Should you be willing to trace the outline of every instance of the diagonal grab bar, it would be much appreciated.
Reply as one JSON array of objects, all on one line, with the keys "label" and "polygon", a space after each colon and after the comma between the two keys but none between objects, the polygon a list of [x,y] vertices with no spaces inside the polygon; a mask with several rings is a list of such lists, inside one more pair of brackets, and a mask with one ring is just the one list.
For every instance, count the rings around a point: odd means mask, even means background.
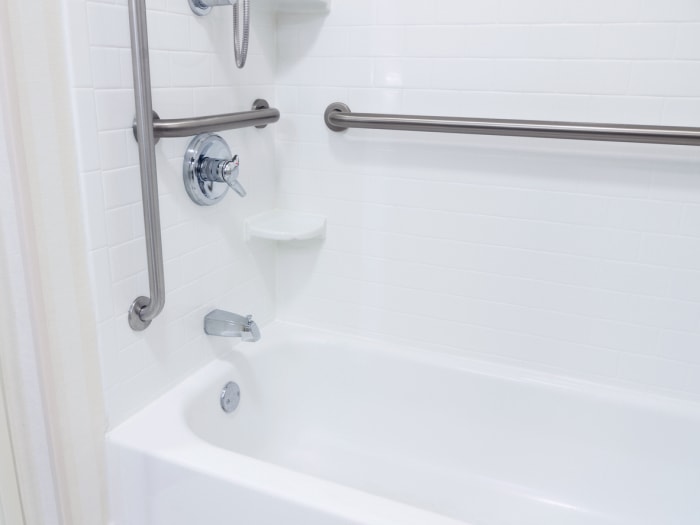
[{"label": "diagonal grab bar", "polygon": [[130,306],[128,317],[129,325],[133,330],[140,331],[148,327],[153,319],[162,311],[165,301],[165,291],[159,206],[152,105],[149,56],[145,0],[128,0],[135,104],[135,125],[139,132],[138,146],[147,256],[150,297],[139,296]]}]

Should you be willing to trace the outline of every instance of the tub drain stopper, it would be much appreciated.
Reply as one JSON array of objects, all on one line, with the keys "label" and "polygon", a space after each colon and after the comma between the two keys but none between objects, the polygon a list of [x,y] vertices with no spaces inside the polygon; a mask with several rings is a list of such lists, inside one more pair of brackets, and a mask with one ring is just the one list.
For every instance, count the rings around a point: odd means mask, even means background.
[{"label": "tub drain stopper", "polygon": [[237,407],[240,401],[240,389],[238,384],[232,381],[226,384],[222,389],[220,396],[220,405],[223,411],[227,413],[233,412]]}]

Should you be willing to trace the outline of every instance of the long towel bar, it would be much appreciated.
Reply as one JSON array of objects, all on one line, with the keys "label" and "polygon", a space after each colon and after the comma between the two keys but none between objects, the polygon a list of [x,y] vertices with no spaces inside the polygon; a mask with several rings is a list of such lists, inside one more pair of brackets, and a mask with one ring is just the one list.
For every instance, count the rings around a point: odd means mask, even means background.
[{"label": "long towel bar", "polygon": [[327,126],[334,131],[342,131],[348,128],[357,128],[471,134],[583,140],[684,145],[700,146],[700,128],[692,127],[646,126],[618,124],[499,119],[468,118],[366,113],[353,113],[346,104],[337,102],[329,105],[325,112],[324,119]]}]

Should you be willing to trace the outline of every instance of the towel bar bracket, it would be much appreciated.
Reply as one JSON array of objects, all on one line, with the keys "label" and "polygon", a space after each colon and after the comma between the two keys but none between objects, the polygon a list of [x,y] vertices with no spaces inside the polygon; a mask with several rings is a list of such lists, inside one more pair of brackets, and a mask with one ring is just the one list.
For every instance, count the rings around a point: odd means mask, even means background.
[{"label": "towel bar bracket", "polygon": [[128,312],[128,322],[133,331],[143,331],[151,324],[151,320],[146,320],[142,319],[141,314],[142,309],[146,307],[150,302],[150,298],[143,296],[138,296],[131,305]]},{"label": "towel bar bracket", "polygon": [[[270,107],[268,102],[264,99],[257,99],[253,102],[252,109],[253,110],[260,110],[269,109]],[[263,129],[268,126],[266,122],[262,124],[254,126],[258,129]]]},{"label": "towel bar bracket", "polygon": [[326,123],[328,128],[333,131],[338,132],[346,130],[348,128],[345,126],[340,126],[335,124],[331,119],[332,114],[337,113],[352,113],[348,105],[340,102],[335,102],[328,105],[324,113],[324,120]]},{"label": "towel bar bracket", "polygon": [[[136,117],[134,117],[132,127],[132,131],[134,138],[137,143],[139,140],[138,133],[138,129]],[[152,112],[153,118],[153,122],[159,121],[160,117],[158,113],[153,110]],[[154,144],[156,144],[160,141],[160,137],[154,135]]]}]

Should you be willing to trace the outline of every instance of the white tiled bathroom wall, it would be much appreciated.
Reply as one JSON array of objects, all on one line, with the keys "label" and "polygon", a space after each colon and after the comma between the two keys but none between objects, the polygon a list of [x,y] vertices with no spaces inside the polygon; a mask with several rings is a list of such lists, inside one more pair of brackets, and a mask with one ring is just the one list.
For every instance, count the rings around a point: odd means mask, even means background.
[{"label": "white tiled bathroom wall", "polygon": [[278,248],[278,316],[284,319],[484,358],[516,361],[524,365],[686,397],[700,397],[700,153],[694,148],[353,130],[336,135],[325,128],[321,117],[328,102],[342,101],[358,112],[371,112],[700,126],[700,3],[688,0],[651,1],[467,0],[335,0],[328,17],[287,15],[278,19],[277,100],[285,119],[278,125],[279,206],[328,215],[328,234],[325,243]]},{"label": "white tiled bathroom wall", "polygon": [[[128,17],[126,1],[67,0],[76,127],[79,133],[79,155],[93,288],[99,324],[99,345],[109,423],[112,427],[230,345],[203,336],[202,317],[216,307],[254,316],[261,324],[274,318],[274,245],[268,244],[246,245],[243,236],[243,218],[270,208],[275,204],[274,151],[274,128],[237,130],[221,133],[241,159],[241,181],[249,193],[244,200],[230,192],[222,203],[210,208],[198,207],[187,198],[182,181],[182,159],[189,139],[163,139],[156,145],[166,288],[166,307],[147,331],[138,333],[128,327],[126,313],[136,296],[148,294],[137,148],[130,129],[134,114]],[[274,15],[254,8],[249,59],[245,70],[237,70],[233,62],[231,7],[216,8],[208,17],[194,17],[186,0],[147,0],[154,110],[164,119],[248,110],[256,98],[274,99],[275,33]]]},{"label": "white tiled bathroom wall", "polygon": [[[321,117],[327,103],[340,100],[361,111],[700,126],[700,4],[689,0],[594,2],[438,0],[429,7],[415,0],[334,0],[329,15],[273,15],[253,2],[253,37],[248,65],[242,72],[232,66],[230,7],[203,18],[193,17],[185,0],[148,0],[154,107],[163,118],[245,110],[260,96],[282,109],[282,121],[264,130],[248,129],[221,133],[241,157],[241,180],[250,192],[244,200],[230,194],[219,206],[205,209],[190,203],[181,186],[181,161],[188,139],[163,139],[157,147],[167,291],[165,311],[145,333],[130,331],[125,316],[132,299],[147,292],[136,146],[131,135],[133,101],[126,1],[65,0],[81,173],[109,424],[116,424],[231,344],[202,337],[201,318],[213,306],[253,314],[263,323],[274,317],[490,359],[514,360],[528,366],[694,397],[700,396],[700,156],[690,148],[353,130],[339,135],[326,130]],[[326,241],[287,245],[243,240],[243,218],[276,206],[326,214],[330,225]]]}]

